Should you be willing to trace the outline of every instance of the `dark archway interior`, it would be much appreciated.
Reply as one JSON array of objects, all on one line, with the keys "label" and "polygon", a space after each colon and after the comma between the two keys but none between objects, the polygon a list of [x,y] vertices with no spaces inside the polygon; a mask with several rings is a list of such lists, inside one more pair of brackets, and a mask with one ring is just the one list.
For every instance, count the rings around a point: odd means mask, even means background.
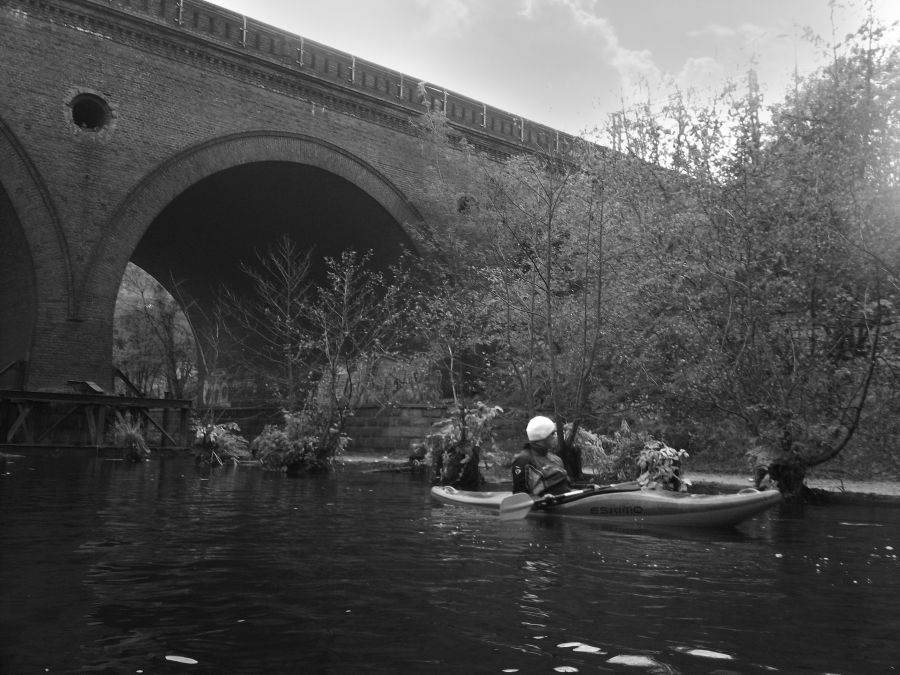
[{"label": "dark archway interior", "polygon": [[208,177],[187,189],[162,211],[145,234],[132,256],[132,261],[169,288],[175,279],[184,295],[202,303],[223,283],[239,291],[247,282],[240,265],[255,263],[255,253],[287,234],[304,249],[314,249],[314,259],[340,255],[343,250],[373,251],[372,265],[382,269],[397,261],[403,250],[413,248],[407,235],[391,214],[365,192],[341,177],[317,167],[284,162],[260,162],[234,167]]}]

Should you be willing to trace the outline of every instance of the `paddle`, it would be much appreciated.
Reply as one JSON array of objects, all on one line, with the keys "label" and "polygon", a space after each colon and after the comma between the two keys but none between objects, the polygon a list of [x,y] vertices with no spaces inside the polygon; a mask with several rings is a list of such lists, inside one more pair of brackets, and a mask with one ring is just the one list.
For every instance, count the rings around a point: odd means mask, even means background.
[{"label": "paddle", "polygon": [[524,518],[532,508],[559,503],[597,493],[635,491],[641,488],[636,481],[602,486],[593,485],[588,488],[575,490],[557,495],[547,495],[536,499],[526,493],[515,493],[505,498],[500,502],[499,513],[501,520],[511,520]]},{"label": "paddle", "polygon": [[526,493],[515,493],[510,496],[505,498],[500,502],[499,513],[501,520],[511,520],[524,518],[537,501]]}]

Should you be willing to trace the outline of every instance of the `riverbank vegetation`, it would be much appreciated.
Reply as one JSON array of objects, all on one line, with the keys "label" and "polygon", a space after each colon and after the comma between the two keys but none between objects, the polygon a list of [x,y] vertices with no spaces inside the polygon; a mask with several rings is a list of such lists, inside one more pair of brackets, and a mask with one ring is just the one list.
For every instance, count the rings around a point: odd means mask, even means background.
[{"label": "riverbank vegetation", "polygon": [[[451,401],[458,426],[454,448],[474,448],[465,419],[477,400],[488,410],[518,410],[522,418],[539,411],[555,418],[566,463],[582,462],[586,437],[613,439],[624,423],[635,432],[687,451],[706,465],[763,464],[786,492],[798,492],[809,468],[837,463],[874,475],[900,476],[900,342],[895,323],[900,274],[900,59],[896,31],[871,18],[856,33],[830,45],[830,63],[803,80],[777,105],[766,108],[753,72],[712,99],[698,104],[688,93],[615,114],[601,131],[602,144],[582,142],[498,161],[469,147],[440,113],[426,112],[420,127],[439,172],[443,156],[466,154],[468,175],[431,188],[448,209],[440,230],[423,228],[425,265],[374,271],[359,251],[328,261],[325,274],[310,275],[311,255],[289,240],[279,242],[247,268],[252,292],[240,296],[223,292],[225,301],[195,333],[210,354],[206,373],[224,369],[286,412],[285,423],[268,428],[255,451],[302,458],[310,466],[325,465],[347,445],[346,422],[387,369],[414,373],[419,381],[441,380],[433,399]],[[446,191],[464,181],[464,192]]]},{"label": "riverbank vegetation", "polygon": [[590,144],[514,158],[500,165],[471,154],[479,169],[455,214],[459,236],[484,233],[466,258],[489,293],[489,324],[480,323],[470,370],[484,369],[479,397],[529,412],[549,411],[559,423],[562,455],[572,450],[580,425],[607,434],[623,419],[697,455],[731,454],[765,466],[786,492],[799,491],[807,470],[842,457],[868,457],[875,472],[897,476],[898,346],[895,319],[900,263],[898,162],[900,158],[900,63],[896,38],[872,19],[834,48],[830,65],[797,84],[780,105],[764,110],[754,74],[701,107],[685,95],[615,115],[606,131],[609,150]]}]

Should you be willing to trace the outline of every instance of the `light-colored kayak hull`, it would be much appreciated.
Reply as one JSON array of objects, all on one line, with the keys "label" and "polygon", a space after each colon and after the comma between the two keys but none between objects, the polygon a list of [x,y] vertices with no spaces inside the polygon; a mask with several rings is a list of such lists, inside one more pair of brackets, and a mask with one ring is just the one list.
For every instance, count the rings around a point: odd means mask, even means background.
[{"label": "light-colored kayak hull", "polygon": [[[544,508],[532,508],[528,515],[560,515],[586,517],[595,521],[627,527],[655,526],[702,527],[727,527],[735,525],[780,503],[781,495],[777,490],[761,491],[747,489],[737,493],[720,495],[693,494],[648,490],[590,494],[580,498]],[[486,492],[464,491],[445,486],[434,486],[431,491],[432,497],[441,503],[477,507],[499,512],[501,501],[513,494],[507,491]]]}]

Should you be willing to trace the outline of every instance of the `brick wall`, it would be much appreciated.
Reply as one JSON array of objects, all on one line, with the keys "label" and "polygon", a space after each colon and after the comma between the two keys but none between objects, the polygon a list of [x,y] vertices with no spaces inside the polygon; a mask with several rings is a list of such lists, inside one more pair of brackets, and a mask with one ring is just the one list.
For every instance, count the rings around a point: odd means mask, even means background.
[{"label": "brick wall", "polygon": [[[433,406],[399,405],[385,408],[374,407],[361,409],[350,421],[347,432],[354,440],[352,451],[374,452],[372,454],[387,454],[402,455],[410,450],[413,444],[422,442],[426,436],[434,431],[434,423],[449,416],[445,405]],[[526,415],[512,408],[494,420],[494,435],[498,446],[505,452],[517,452],[525,441],[524,429],[528,419]]]},{"label": "brick wall", "polygon": [[349,420],[347,432],[354,440],[352,451],[371,452],[376,455],[392,453],[400,454],[408,452],[414,443],[421,443],[427,435],[433,432],[433,423],[446,416],[446,412],[442,407],[409,405],[401,405],[393,407],[370,407],[360,409],[354,417]]}]

